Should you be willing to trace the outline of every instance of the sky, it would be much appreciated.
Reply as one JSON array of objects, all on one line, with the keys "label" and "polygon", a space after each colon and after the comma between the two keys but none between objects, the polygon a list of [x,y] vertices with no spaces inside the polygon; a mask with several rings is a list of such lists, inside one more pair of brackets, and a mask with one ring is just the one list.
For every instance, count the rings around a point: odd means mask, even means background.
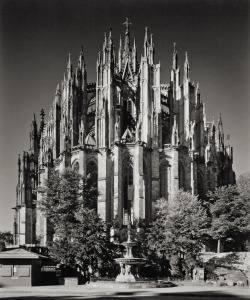
[{"label": "sky", "polygon": [[206,103],[207,121],[212,121],[213,116],[218,120],[218,113],[222,114],[225,136],[230,133],[230,143],[234,149],[234,169],[237,177],[250,170],[250,78],[249,74],[250,66],[249,28],[250,22],[250,1],[244,0],[104,0],[0,0],[0,160],[1,164],[0,175],[0,231],[12,230],[14,212],[11,208],[15,206],[15,192],[17,181],[17,162],[18,154],[29,149],[29,131],[34,112],[38,121],[41,108],[48,112],[54,96],[57,84],[61,82],[66,68],[69,52],[75,69],[82,44],[83,46],[88,75],[88,82],[96,82],[95,71],[98,53],[102,48],[105,33],[111,28],[114,41],[117,50],[120,35],[124,36],[125,28],[123,24],[127,15],[132,23],[130,27],[131,37],[136,35],[138,58],[142,52],[145,27],[148,27],[148,32],[153,34],[155,49],[155,62],[161,63],[161,83],[169,83],[172,59],[173,45],[176,41],[180,67],[182,71],[186,51],[188,52],[191,80],[200,85],[202,102]]}]

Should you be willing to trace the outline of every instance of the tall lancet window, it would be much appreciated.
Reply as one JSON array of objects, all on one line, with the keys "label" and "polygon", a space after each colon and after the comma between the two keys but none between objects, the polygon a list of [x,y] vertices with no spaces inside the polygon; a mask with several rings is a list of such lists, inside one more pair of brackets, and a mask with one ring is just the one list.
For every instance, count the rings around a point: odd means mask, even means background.
[{"label": "tall lancet window", "polygon": [[179,163],[178,171],[179,173],[179,188],[185,190],[186,190],[185,177],[185,169],[182,163]]},{"label": "tall lancet window", "polygon": [[129,98],[127,101],[127,109],[128,113],[130,113],[131,117],[133,115],[132,102],[131,98],[130,100]]},{"label": "tall lancet window", "polygon": [[170,167],[167,162],[164,162],[160,167],[160,197],[164,198],[168,200],[169,198],[169,189],[170,171]]},{"label": "tall lancet window", "polygon": [[133,198],[134,189],[133,180],[133,169],[132,165],[130,165],[126,168],[124,168],[124,178],[123,184],[124,188],[123,191],[124,215],[124,223],[128,223],[127,222],[129,215],[131,218],[131,210]]},{"label": "tall lancet window", "polygon": [[203,173],[199,170],[197,173],[197,191],[200,198],[203,198],[205,196],[204,193],[204,178]]},{"label": "tall lancet window", "polygon": [[98,189],[97,191],[98,185],[98,173],[97,164],[93,161],[91,161],[87,163],[86,182],[90,189],[89,197],[87,201],[88,201],[88,205],[92,208],[97,209],[97,205]]}]

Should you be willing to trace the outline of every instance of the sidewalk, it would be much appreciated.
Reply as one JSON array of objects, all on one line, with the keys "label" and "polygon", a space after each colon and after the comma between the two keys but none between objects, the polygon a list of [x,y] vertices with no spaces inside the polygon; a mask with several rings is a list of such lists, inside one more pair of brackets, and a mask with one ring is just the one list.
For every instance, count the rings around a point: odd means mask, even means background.
[{"label": "sidewalk", "polygon": [[50,286],[28,287],[8,287],[0,288],[0,299],[45,299],[50,298],[66,300],[67,299],[90,299],[115,299],[119,298],[136,299],[199,299],[203,298],[208,299],[250,299],[250,289],[248,288],[223,287],[191,286],[181,286],[170,288],[164,288],[132,289],[104,289],[106,288],[99,289],[93,288],[85,285],[83,286],[77,286],[73,287],[63,286]]}]

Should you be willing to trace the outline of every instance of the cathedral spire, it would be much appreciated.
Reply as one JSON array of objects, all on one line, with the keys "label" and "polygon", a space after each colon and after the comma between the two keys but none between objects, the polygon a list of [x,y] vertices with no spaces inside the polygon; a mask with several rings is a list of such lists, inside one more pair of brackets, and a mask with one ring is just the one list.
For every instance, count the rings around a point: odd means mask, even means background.
[{"label": "cathedral spire", "polygon": [[114,62],[114,49],[113,44],[112,33],[112,29],[111,27],[109,31],[108,46],[108,52],[109,50],[108,58],[109,62]]},{"label": "cathedral spire", "polygon": [[82,44],[80,54],[78,62],[78,65],[79,69],[83,70],[84,69],[86,68],[84,57],[83,52],[83,46]]},{"label": "cathedral spire", "polygon": [[71,59],[71,53],[69,53],[69,58],[67,66],[67,70],[68,78],[69,80],[72,76],[72,72],[73,72],[72,68]]},{"label": "cathedral spire", "polygon": [[178,132],[178,126],[177,122],[176,115],[174,115],[174,120],[172,128],[172,136],[171,141],[173,146],[178,146],[179,141]]},{"label": "cathedral spire", "polygon": [[132,59],[133,69],[135,73],[136,71],[137,61],[137,57],[136,42],[136,37],[134,36],[133,50]]},{"label": "cathedral spire", "polygon": [[125,35],[129,35],[130,34],[129,31],[129,25],[131,25],[133,24],[129,22],[129,18],[127,17],[126,16],[126,21],[122,24],[126,26],[126,28]]},{"label": "cathedral spire", "polygon": [[104,41],[103,46],[103,50],[106,48],[107,44],[107,35],[105,31],[104,36]]},{"label": "cathedral spire", "polygon": [[44,122],[45,112],[44,114],[44,109],[41,109],[41,113],[40,114],[41,118],[40,125],[40,135],[42,135],[43,130],[45,123]]},{"label": "cathedral spire", "polygon": [[55,96],[54,101],[56,105],[60,106],[60,95],[61,97],[60,85],[58,84],[56,88]]},{"label": "cathedral spire", "polygon": [[36,146],[37,131],[37,127],[35,115],[34,113],[32,123],[31,122],[30,138],[30,150],[35,150]]},{"label": "cathedral spire", "polygon": [[122,38],[120,34],[120,38],[118,52],[118,72],[121,72],[122,68]]},{"label": "cathedral spire", "polygon": [[173,63],[172,67],[175,71],[178,67],[178,59],[176,47],[176,43],[174,41],[174,45],[173,58]]},{"label": "cathedral spire", "polygon": [[190,75],[189,73],[190,71],[188,58],[188,54],[186,51],[185,56],[184,71],[184,80],[188,80],[190,79]]},{"label": "cathedral spire", "polygon": [[126,16],[126,21],[122,24],[126,26],[125,34],[124,45],[124,53],[125,57],[128,56],[129,53],[131,49],[130,48],[130,36],[129,25],[133,24],[129,22],[129,18],[127,17]]},{"label": "cathedral spire", "polygon": [[222,151],[224,146],[224,135],[222,119],[221,114],[220,112],[218,117],[217,132],[217,149],[220,151]]},{"label": "cathedral spire", "polygon": [[112,43],[112,28],[110,28],[109,33],[109,43]]},{"label": "cathedral spire", "polygon": [[199,105],[201,103],[200,98],[200,92],[199,83],[197,83],[196,92],[196,104]]},{"label": "cathedral spire", "polygon": [[223,125],[222,120],[221,113],[219,113],[218,118],[218,129],[221,131],[223,131]]},{"label": "cathedral spire", "polygon": [[145,30],[144,45],[144,57],[147,58],[148,50],[148,27],[146,27]]},{"label": "cathedral spire", "polygon": [[153,38],[153,34],[150,34],[150,41],[149,45],[148,54],[149,63],[151,66],[154,62],[154,49]]},{"label": "cathedral spire", "polygon": [[61,95],[60,88],[60,86],[58,82],[56,89],[56,91],[55,95]]},{"label": "cathedral spire", "polygon": [[20,181],[21,167],[21,161],[20,154],[18,154],[18,163],[17,161],[18,169],[18,187],[20,185]]}]

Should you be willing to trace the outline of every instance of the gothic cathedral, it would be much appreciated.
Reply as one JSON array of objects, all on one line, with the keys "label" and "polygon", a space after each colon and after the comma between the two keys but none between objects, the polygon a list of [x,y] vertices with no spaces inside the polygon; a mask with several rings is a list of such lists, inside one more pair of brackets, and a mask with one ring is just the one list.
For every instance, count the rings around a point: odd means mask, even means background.
[{"label": "gothic cathedral", "polygon": [[30,137],[30,149],[18,158],[18,182],[16,192],[14,235],[16,244],[32,244],[39,240],[41,247],[52,239],[48,229],[48,221],[36,205],[42,197],[37,188],[43,186],[48,175],[48,170],[53,167],[61,171],[70,166],[79,172],[84,178],[88,177],[97,185],[99,193],[97,204],[99,214],[106,221],[117,220],[122,226],[130,217],[132,223],[136,220],[148,225],[154,217],[154,205],[156,200],[163,196],[170,202],[178,188],[182,188],[202,198],[208,190],[212,190],[219,186],[235,182],[235,175],[232,169],[233,158],[232,147],[224,142],[223,123],[220,115],[217,123],[206,121],[205,106],[201,99],[199,86],[190,81],[190,70],[188,56],[186,52],[182,81],[178,61],[177,51],[174,44],[170,84],[161,84],[161,66],[154,61],[154,44],[152,35],[149,36],[146,28],[144,42],[144,52],[138,60],[135,39],[131,42],[128,18],[125,23],[125,37],[120,39],[117,57],[115,53],[111,31],[104,38],[103,48],[99,53],[96,65],[96,83],[88,83],[83,50],[82,48],[74,75],[70,56],[61,86],[57,86],[53,103],[46,121],[44,111],[41,111],[41,119],[39,128],[34,115],[31,126]]}]

